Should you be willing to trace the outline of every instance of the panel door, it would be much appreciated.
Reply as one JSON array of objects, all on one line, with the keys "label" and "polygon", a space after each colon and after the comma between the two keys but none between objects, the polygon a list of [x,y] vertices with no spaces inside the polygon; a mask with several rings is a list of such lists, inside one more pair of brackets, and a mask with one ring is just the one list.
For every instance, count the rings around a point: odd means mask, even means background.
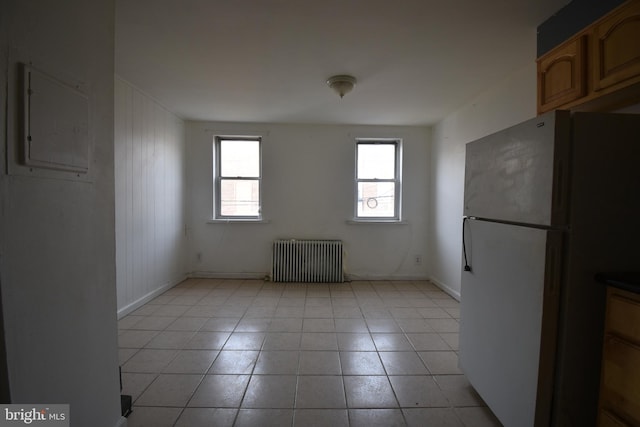
[{"label": "panel door", "polygon": [[581,36],[562,45],[548,53],[537,61],[538,75],[538,113],[549,111],[586,96],[587,92],[586,63],[586,36]]},{"label": "panel door", "polygon": [[595,90],[599,91],[626,81],[640,78],[640,29],[640,2],[634,1],[620,8],[594,27],[592,45],[594,65],[593,84]]},{"label": "panel door", "polygon": [[536,118],[467,144],[466,148],[464,210],[464,215],[522,223],[548,226],[563,225],[566,221],[566,207],[568,176],[569,169],[566,164],[569,156],[570,118],[568,112],[558,111]]},{"label": "panel door", "polygon": [[[505,427],[519,427],[548,425],[555,343],[555,336],[543,336],[543,332],[556,331],[548,323],[557,321],[556,314],[547,312],[558,307],[548,299],[557,300],[557,282],[550,279],[559,277],[559,269],[548,264],[549,243],[557,240],[551,231],[482,221],[467,221],[465,233],[468,260],[472,271],[462,273],[460,342],[459,365],[473,386]],[[559,263],[558,258],[550,263]]]}]

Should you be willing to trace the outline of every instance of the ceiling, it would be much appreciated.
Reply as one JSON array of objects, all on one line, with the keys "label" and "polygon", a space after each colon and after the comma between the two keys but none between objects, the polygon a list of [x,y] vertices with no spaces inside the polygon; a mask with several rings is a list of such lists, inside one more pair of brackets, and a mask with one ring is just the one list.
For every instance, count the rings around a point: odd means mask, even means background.
[{"label": "ceiling", "polygon": [[[151,96],[183,119],[244,122],[375,124],[394,125],[428,125],[433,124],[512,72],[535,60],[535,28],[569,1],[561,0],[246,0],[116,0],[116,71],[118,75]],[[326,79],[335,74],[351,74],[359,80],[354,90],[341,99],[326,86]]]}]

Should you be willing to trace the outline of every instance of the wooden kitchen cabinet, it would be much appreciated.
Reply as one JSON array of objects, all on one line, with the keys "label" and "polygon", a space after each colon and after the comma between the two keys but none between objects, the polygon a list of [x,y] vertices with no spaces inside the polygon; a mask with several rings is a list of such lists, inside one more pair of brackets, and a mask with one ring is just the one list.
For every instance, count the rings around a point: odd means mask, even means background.
[{"label": "wooden kitchen cabinet", "polygon": [[635,0],[616,10],[595,25],[593,29],[591,47],[594,67],[593,78],[593,91],[599,91],[616,85],[623,84],[627,80],[640,79],[640,1]]},{"label": "wooden kitchen cabinet", "polygon": [[640,0],[630,0],[625,3],[538,59],[538,103],[537,108],[539,114],[558,108],[571,109],[585,105],[593,107],[585,109],[597,110],[609,107],[617,107],[640,100]]},{"label": "wooden kitchen cabinet", "polygon": [[548,111],[583,97],[587,94],[586,36],[581,36],[554,49],[538,61],[538,100],[539,110]]},{"label": "wooden kitchen cabinet", "polygon": [[640,295],[610,286],[607,291],[607,303],[602,363],[598,422],[598,426],[635,426],[640,425]]}]

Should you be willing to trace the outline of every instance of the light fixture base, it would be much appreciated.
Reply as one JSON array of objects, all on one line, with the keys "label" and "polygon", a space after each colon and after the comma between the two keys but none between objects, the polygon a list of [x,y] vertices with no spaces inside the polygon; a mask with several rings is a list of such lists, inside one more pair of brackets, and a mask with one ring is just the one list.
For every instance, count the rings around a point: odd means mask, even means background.
[{"label": "light fixture base", "polygon": [[331,88],[343,99],[344,95],[352,91],[357,81],[355,77],[348,75],[337,75],[330,77],[327,81],[327,85]]}]

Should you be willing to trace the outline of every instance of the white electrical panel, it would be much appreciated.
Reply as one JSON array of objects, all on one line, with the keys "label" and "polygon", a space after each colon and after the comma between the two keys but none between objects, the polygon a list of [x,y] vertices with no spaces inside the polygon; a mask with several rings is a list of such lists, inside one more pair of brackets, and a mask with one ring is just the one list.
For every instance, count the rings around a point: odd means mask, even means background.
[{"label": "white electrical panel", "polygon": [[24,117],[24,135],[22,157],[24,164],[28,166],[74,172],[83,174],[89,171],[89,97],[79,89],[31,67],[24,65],[24,90],[23,95]]}]

